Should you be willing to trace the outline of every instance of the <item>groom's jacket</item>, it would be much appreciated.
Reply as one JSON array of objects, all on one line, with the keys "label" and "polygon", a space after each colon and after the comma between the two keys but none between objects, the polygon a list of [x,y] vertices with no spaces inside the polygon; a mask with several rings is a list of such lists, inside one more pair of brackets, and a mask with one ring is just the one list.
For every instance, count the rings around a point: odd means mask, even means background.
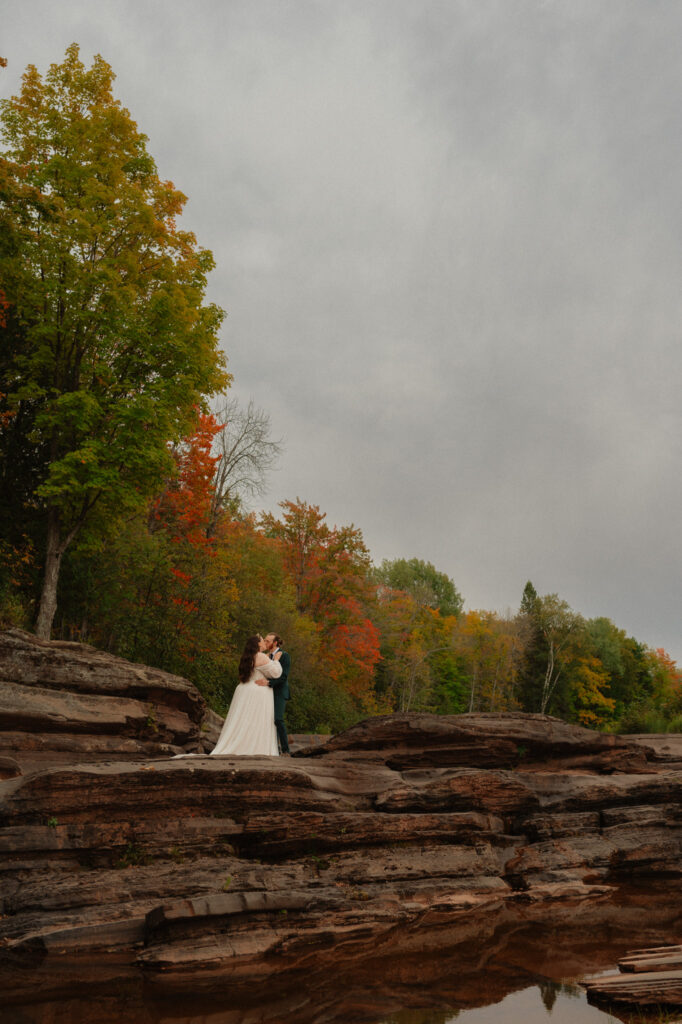
[{"label": "groom's jacket", "polygon": [[290,657],[288,653],[282,651],[280,659],[280,664],[282,668],[282,673],[279,678],[269,680],[268,685],[273,689],[275,698],[286,700],[290,700],[290,693],[288,683],[288,678],[290,667]]}]

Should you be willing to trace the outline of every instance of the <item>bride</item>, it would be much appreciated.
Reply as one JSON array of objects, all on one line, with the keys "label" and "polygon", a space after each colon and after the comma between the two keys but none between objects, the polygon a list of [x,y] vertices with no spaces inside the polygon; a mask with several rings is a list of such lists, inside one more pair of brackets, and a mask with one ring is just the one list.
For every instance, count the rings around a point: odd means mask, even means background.
[{"label": "bride", "polygon": [[254,635],[247,640],[239,665],[238,673],[239,681],[234,694],[218,742],[210,755],[278,755],[277,735],[274,720],[274,693],[267,683],[267,679],[276,679],[283,673],[277,654],[272,661],[264,652],[266,644],[261,635]]}]

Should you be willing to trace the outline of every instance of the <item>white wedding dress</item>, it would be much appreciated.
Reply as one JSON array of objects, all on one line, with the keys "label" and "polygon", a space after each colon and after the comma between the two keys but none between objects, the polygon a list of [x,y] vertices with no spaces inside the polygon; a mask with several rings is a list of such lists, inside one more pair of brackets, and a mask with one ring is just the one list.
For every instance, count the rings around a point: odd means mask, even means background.
[{"label": "white wedding dress", "polygon": [[255,668],[248,681],[237,685],[218,741],[210,756],[231,755],[261,755],[278,756],[277,734],[274,722],[274,696],[272,688],[255,683],[256,678],[276,679],[280,677],[283,669],[278,661],[271,660]]}]

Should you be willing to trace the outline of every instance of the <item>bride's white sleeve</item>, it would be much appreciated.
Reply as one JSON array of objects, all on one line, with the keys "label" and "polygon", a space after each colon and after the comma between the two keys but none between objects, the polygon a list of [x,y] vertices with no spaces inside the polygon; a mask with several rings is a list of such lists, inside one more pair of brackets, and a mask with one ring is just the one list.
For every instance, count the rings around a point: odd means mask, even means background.
[{"label": "bride's white sleeve", "polygon": [[282,667],[279,661],[269,660],[265,663],[255,667],[265,678],[272,679],[276,679],[280,677],[282,673]]}]

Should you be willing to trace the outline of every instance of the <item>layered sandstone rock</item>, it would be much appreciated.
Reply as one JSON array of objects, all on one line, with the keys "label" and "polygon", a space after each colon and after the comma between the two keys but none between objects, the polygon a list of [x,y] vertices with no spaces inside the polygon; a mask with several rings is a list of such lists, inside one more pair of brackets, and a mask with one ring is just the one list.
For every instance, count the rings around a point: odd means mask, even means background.
[{"label": "layered sandstone rock", "polygon": [[0,634],[0,778],[7,778],[44,766],[167,755],[212,748],[220,731],[221,719],[208,709],[197,689],[185,679],[160,670],[132,663],[82,644],[41,640],[24,631],[13,629]]},{"label": "layered sandstone rock", "polygon": [[[503,931],[530,920],[588,928],[606,920],[624,885],[648,886],[664,878],[671,894],[682,887],[682,775],[673,756],[635,740],[604,736],[539,715],[394,715],[369,720],[293,758],[167,758],[162,741],[173,750],[197,742],[205,708],[189,684],[150,670],[93,654],[99,682],[86,687],[88,649],[54,644],[57,668],[50,668],[50,645],[39,645],[42,667],[28,672],[30,639],[12,632],[4,650],[13,651],[0,672],[11,687],[24,687],[13,730],[30,748],[32,734],[19,732],[20,723],[51,722],[56,736],[108,736],[110,743],[150,743],[143,758],[124,748],[85,763],[60,763],[64,747],[55,747],[52,767],[34,768],[0,783],[0,984],[15,1003],[32,999],[39,982],[44,995],[90,979],[95,968],[108,985],[139,980],[164,993],[243,994],[271,985],[296,991],[297,980],[363,969],[364,963],[455,950],[461,965]],[[170,740],[151,740],[139,732],[139,714],[124,702],[150,706]],[[60,691],[74,699],[74,723],[59,720],[53,705],[28,698]],[[648,944],[679,941],[680,935],[657,935],[645,907],[640,924]],[[674,901],[663,905],[666,932],[675,927]],[[99,717],[87,700],[116,700]],[[68,658],[73,655],[79,684],[69,688]],[[6,749],[8,759],[22,760],[21,740]]]},{"label": "layered sandstone rock", "polygon": [[616,1007],[626,1011],[635,1008],[660,1014],[675,1010],[682,1007],[682,945],[670,945],[639,950],[632,950],[618,962],[619,974],[604,975],[595,980],[584,983],[590,1002],[612,1009]]}]

